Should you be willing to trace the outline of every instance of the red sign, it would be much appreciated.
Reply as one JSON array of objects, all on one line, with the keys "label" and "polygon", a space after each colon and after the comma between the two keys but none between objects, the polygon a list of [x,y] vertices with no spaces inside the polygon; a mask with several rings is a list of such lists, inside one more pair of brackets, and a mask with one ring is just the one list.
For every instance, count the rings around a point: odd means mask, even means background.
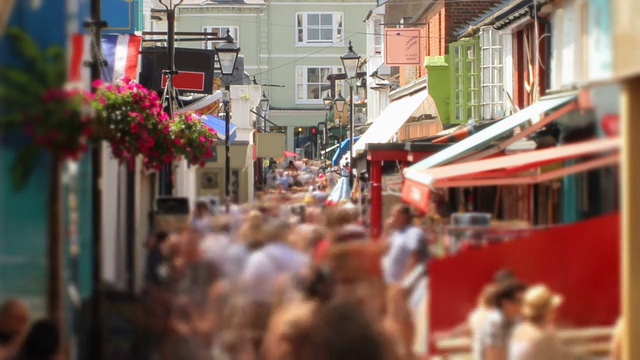
[{"label": "red sign", "polygon": [[[173,80],[173,84],[175,89],[180,90],[204,91],[205,74],[201,72],[180,71],[177,75],[174,75]],[[167,83],[166,75],[163,75],[162,82],[162,88],[166,88],[166,81]]]},{"label": "red sign", "polygon": [[404,184],[402,190],[402,199],[403,201],[413,205],[417,209],[425,213],[429,212],[430,196],[430,191],[429,187],[425,185],[415,181],[409,179],[405,179]]},{"label": "red sign", "polygon": [[387,28],[385,31],[385,65],[390,66],[415,65],[421,65],[421,44],[420,29],[410,28]]}]

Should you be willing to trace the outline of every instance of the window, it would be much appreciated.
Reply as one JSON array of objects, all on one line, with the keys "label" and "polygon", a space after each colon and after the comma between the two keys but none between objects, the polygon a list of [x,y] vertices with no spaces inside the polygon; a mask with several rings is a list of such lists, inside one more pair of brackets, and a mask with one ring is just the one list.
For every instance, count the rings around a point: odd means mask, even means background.
[{"label": "window", "polygon": [[[331,84],[327,78],[329,75],[333,74],[342,73],[342,67],[299,66],[296,69],[296,104],[322,104],[322,99],[331,88]],[[345,98],[349,95],[342,94]]]},{"label": "window", "polygon": [[472,40],[465,40],[450,44],[450,51],[453,66],[452,71],[452,97],[451,106],[452,122],[465,123],[471,120],[479,120],[480,99],[479,95],[480,89],[479,69],[480,65],[478,53],[479,44],[476,38]]},{"label": "window", "polygon": [[382,53],[383,41],[384,31],[384,27],[382,24],[382,19],[378,18],[377,18],[373,20],[374,34],[374,54],[377,55],[381,55]]},{"label": "window", "polygon": [[[227,29],[229,29],[229,33],[234,39],[234,44],[239,47],[240,46],[239,41],[239,26],[203,26],[202,29],[203,32],[210,33],[217,37],[222,37],[226,36]],[[221,42],[217,41],[202,41],[202,49],[214,49]]]},{"label": "window", "polygon": [[482,73],[481,71],[482,119],[495,119],[503,117],[504,92],[503,87],[503,67],[502,50],[499,32],[491,27],[483,27],[480,32],[481,65]]},{"label": "window", "polygon": [[312,46],[324,46],[322,45],[341,43],[343,40],[343,13],[297,13],[296,17],[297,45]]}]

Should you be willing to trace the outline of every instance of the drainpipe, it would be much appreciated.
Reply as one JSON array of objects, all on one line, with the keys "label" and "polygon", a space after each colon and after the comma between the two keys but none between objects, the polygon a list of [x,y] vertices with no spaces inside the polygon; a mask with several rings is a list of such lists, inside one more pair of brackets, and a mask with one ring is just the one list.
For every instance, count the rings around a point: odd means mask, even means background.
[{"label": "drainpipe", "polygon": [[[102,218],[101,184],[102,178],[101,170],[102,162],[101,142],[95,142],[92,146],[91,153],[92,215],[92,232],[93,240],[92,249],[93,271],[92,275],[93,287],[91,309],[90,352],[95,360],[103,359],[103,332],[102,301],[103,297],[102,280],[102,228],[101,224]],[[96,54],[101,54],[101,37],[102,29],[107,27],[107,23],[101,19],[101,0],[91,0],[90,5],[91,19],[83,25],[92,32],[92,41],[97,50],[93,53],[90,65],[92,82],[101,78],[101,69],[104,59],[96,59]]]}]

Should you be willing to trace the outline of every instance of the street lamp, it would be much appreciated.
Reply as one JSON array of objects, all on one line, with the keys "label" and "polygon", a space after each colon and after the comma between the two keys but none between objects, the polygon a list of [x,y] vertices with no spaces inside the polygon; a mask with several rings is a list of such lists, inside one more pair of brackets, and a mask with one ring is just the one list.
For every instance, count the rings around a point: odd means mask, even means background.
[{"label": "street lamp", "polygon": [[352,188],[353,186],[354,178],[353,173],[353,169],[355,165],[354,160],[353,144],[354,132],[354,108],[353,85],[353,80],[356,78],[360,57],[361,56],[354,52],[351,41],[349,41],[349,45],[347,53],[341,57],[345,73],[347,78],[346,80],[349,86],[351,104],[349,116],[350,137],[349,150],[350,154],[349,159],[350,172],[349,183]]},{"label": "street lamp", "polygon": [[338,150],[339,154],[338,158],[340,159],[342,156],[342,139],[343,135],[342,122],[342,114],[346,103],[346,99],[341,95],[341,92],[339,92],[337,97],[333,100],[336,108],[336,111],[341,115],[338,117],[339,125],[339,133]]},{"label": "street lamp", "polygon": [[[234,69],[240,50],[241,49],[234,44],[234,40],[230,33],[229,29],[227,29],[227,34],[223,43],[216,47],[216,57],[220,66],[220,71],[223,76],[228,76],[233,75]],[[226,81],[225,86],[225,96],[223,102],[225,113],[225,180],[226,212],[229,213],[231,196],[230,195],[230,125],[229,102],[229,97],[228,95],[230,83]]]},{"label": "street lamp", "polygon": [[328,118],[331,108],[332,110],[333,104],[333,100],[330,95],[330,94],[329,90],[327,92],[324,98],[323,97],[323,101],[325,112],[325,118],[323,134],[323,141],[324,155],[323,155],[326,162],[327,149],[328,123]]},{"label": "street lamp", "polygon": [[[266,115],[269,110],[269,106],[270,100],[268,99],[263,90],[262,95],[259,104],[261,110],[263,114],[263,116],[267,116]],[[263,119],[262,121],[263,125],[263,131],[266,131],[266,123]]]}]

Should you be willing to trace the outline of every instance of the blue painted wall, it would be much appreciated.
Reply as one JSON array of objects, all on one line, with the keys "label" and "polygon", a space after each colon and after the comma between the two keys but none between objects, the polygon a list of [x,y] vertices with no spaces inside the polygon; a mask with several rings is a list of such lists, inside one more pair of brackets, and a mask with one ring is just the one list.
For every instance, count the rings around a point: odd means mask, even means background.
[{"label": "blue painted wall", "polygon": [[143,23],[142,18],[142,0],[102,0],[102,19],[108,22],[108,26],[104,31],[108,33],[131,33],[142,30]]}]

